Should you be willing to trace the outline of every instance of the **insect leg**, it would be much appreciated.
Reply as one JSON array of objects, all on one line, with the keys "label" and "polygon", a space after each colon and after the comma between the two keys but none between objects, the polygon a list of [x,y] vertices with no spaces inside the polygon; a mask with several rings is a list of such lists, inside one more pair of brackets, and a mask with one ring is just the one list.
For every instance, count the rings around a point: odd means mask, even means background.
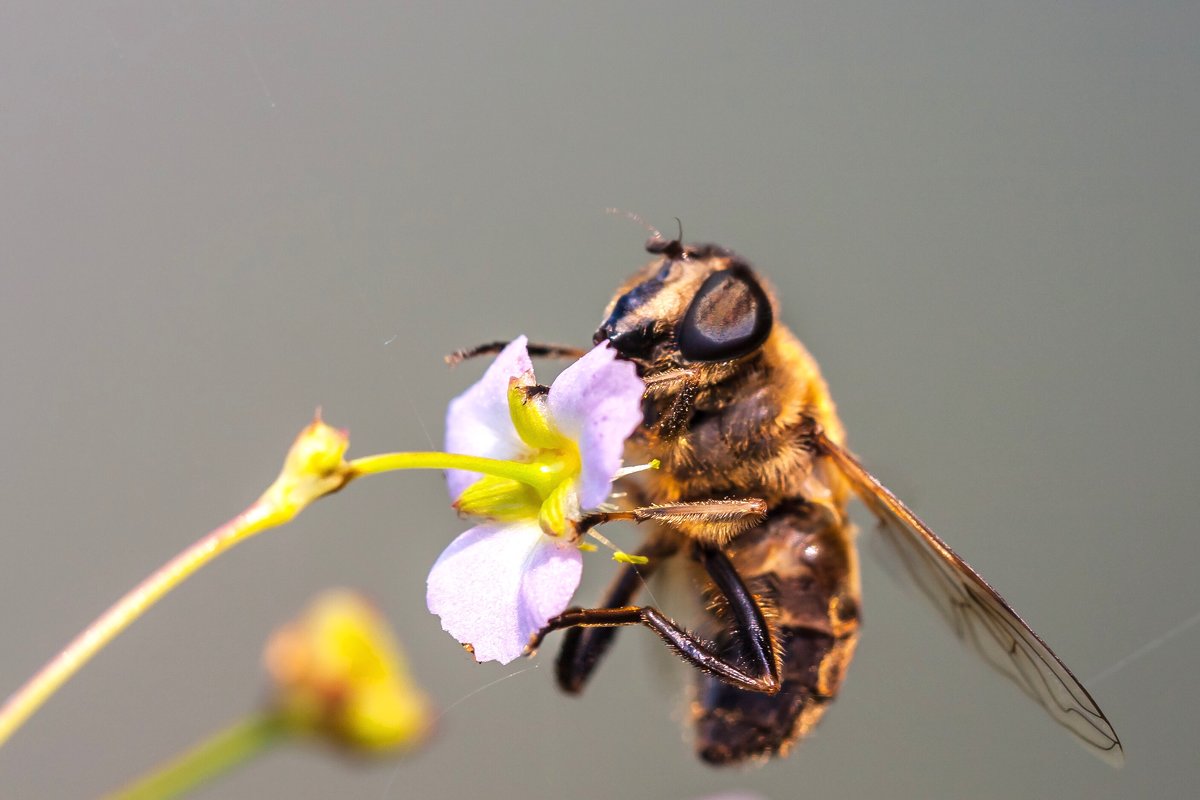
[{"label": "insect leg", "polygon": [[702,563],[718,590],[724,597],[734,624],[734,639],[740,655],[747,660],[755,673],[768,677],[776,692],[781,684],[779,646],[767,622],[760,602],[748,588],[726,555],[719,549],[697,545],[694,549],[695,557]]},{"label": "insect leg", "polygon": [[764,500],[756,498],[680,502],[645,505],[628,510],[608,512],[591,512],[583,516],[577,527],[577,534],[582,536],[598,525],[621,520],[640,522],[652,521],[678,530],[694,540],[719,546],[725,544],[737,534],[762,522],[766,518],[767,506]]},{"label": "insect leg", "polygon": [[[551,344],[527,343],[527,351],[531,357],[539,357],[577,359],[583,356],[588,351],[575,347]],[[444,357],[445,362],[451,366],[455,366],[465,360],[479,356],[499,354],[510,342],[495,341],[456,351]]]},{"label": "insect leg", "polygon": [[[563,690],[572,694],[580,693],[597,664],[610,646],[617,631],[617,627],[573,627],[566,631],[555,665],[557,681]],[[661,539],[657,542],[651,541],[636,553],[649,561],[639,568],[632,565],[624,565],[603,600],[603,607],[611,609],[629,606],[647,579],[665,559],[674,552],[676,546]]]},{"label": "insect leg", "polygon": [[[578,532],[581,536],[598,525],[618,520],[653,521],[687,532],[694,537],[693,528],[721,542],[726,541],[737,532],[760,522],[766,514],[766,504],[761,499],[743,499],[650,505],[619,512],[594,512],[585,516],[579,526]],[[567,630],[556,663],[556,673],[560,688],[569,693],[580,692],[600,659],[606,652],[616,634],[616,627],[575,627]],[[603,602],[602,608],[618,608],[630,605],[643,583],[664,559],[674,554],[678,548],[677,539],[659,536],[649,541],[636,555],[649,559],[640,572],[631,565],[624,567],[611,587]]]},{"label": "insect leg", "polygon": [[706,568],[720,592],[725,596],[736,625],[735,641],[742,661],[748,662],[748,667],[721,654],[712,645],[686,630],[651,606],[628,606],[616,608],[568,609],[553,619],[531,639],[528,650],[535,650],[545,636],[552,631],[578,627],[605,628],[641,624],[651,629],[685,660],[702,670],[742,689],[770,694],[778,692],[780,685],[777,650],[761,608],[723,553],[715,549],[696,547],[695,556]]},{"label": "insect leg", "polygon": [[679,436],[683,431],[691,415],[699,388],[699,384],[692,376],[683,380],[677,394],[668,409],[653,425],[653,431],[655,435],[664,440],[670,440]]}]

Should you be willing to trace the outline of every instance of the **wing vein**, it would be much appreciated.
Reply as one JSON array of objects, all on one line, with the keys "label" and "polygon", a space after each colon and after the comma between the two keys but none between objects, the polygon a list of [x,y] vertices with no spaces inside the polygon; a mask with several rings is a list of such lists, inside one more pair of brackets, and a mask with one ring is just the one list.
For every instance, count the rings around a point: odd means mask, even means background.
[{"label": "wing vein", "polygon": [[889,543],[924,596],[941,612],[955,633],[989,665],[1010,680],[1093,752],[1117,767],[1123,763],[1123,748],[1113,727],[1085,687],[997,591],[842,447],[819,433],[818,446],[822,454],[829,457],[884,526],[884,539]]}]

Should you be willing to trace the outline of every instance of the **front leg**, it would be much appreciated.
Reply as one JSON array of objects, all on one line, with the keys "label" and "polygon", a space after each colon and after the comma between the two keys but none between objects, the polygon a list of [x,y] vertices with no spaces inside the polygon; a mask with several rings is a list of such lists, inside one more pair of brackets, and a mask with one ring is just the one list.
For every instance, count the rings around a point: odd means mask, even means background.
[{"label": "front leg", "polygon": [[[484,355],[496,355],[507,346],[509,342],[494,341],[455,351],[443,358],[449,366],[455,366],[465,360]],[[570,346],[536,343],[527,343],[527,351],[531,357],[562,358],[576,360],[586,354],[585,350]]]}]

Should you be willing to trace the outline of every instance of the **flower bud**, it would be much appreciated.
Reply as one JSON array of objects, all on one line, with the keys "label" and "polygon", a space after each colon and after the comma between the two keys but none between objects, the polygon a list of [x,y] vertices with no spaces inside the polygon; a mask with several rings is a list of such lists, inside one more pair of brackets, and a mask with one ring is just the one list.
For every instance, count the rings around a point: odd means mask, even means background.
[{"label": "flower bud", "polygon": [[300,730],[318,732],[351,749],[369,753],[384,753],[410,748],[424,740],[431,727],[431,704],[411,679],[398,645],[381,617],[369,602],[348,589],[323,593],[301,617],[276,631],[268,642],[263,658],[274,686],[274,703],[284,722]]}]

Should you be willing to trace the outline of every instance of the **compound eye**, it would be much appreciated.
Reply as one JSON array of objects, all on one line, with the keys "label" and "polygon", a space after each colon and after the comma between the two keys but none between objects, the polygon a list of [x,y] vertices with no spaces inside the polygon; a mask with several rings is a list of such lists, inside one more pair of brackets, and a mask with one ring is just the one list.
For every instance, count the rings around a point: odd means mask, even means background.
[{"label": "compound eye", "polygon": [[689,361],[710,362],[731,360],[748,354],[759,348],[769,335],[773,322],[773,313],[767,295],[747,268],[735,266],[728,269],[715,272],[705,280],[688,309],[678,329],[677,337],[681,355]]}]

